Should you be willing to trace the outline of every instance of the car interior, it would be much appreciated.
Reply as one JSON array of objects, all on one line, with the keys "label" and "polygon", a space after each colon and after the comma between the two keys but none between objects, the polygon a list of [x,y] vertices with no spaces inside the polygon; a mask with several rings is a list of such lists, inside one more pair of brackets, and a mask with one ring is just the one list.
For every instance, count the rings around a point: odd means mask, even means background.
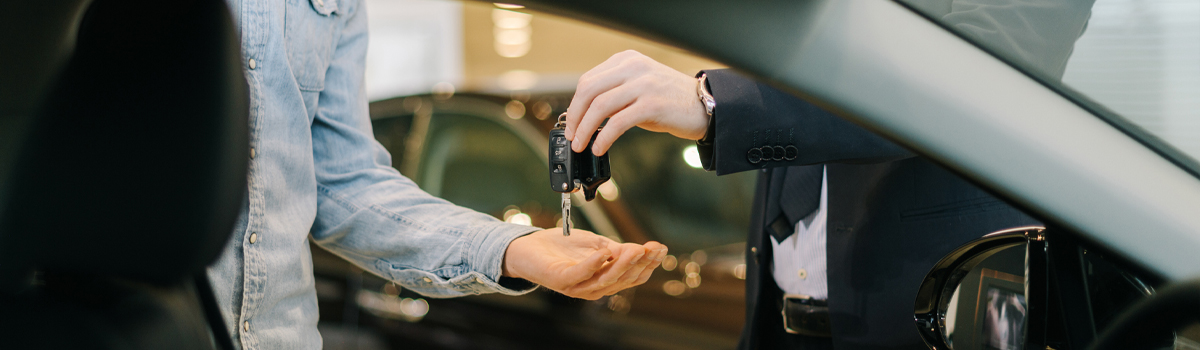
[{"label": "car interior", "polygon": [[[1125,124],[1095,117],[1109,113],[994,57],[893,2],[845,1],[778,2],[756,6],[720,1],[637,1],[583,2],[542,0],[528,4],[547,12],[583,19],[682,47],[721,60],[912,148],[1047,222],[1046,226],[999,231],[962,246],[931,268],[914,301],[914,328],[932,349],[1200,349],[1200,282],[1196,281],[1194,211],[1200,187],[1192,161]],[[204,270],[223,250],[243,198],[247,171],[249,106],[235,26],[224,0],[66,0],[22,3],[21,10],[0,14],[1,37],[0,74],[0,340],[15,348],[152,349],[234,349]],[[313,257],[325,344],[354,343],[353,348],[378,348],[389,342],[411,341],[415,348],[474,348],[484,342],[502,349],[548,341],[576,348],[730,348],[740,333],[745,265],[738,234],[746,227],[753,175],[713,179],[686,162],[689,143],[635,129],[613,151],[614,182],[594,202],[580,200],[576,226],[623,241],[660,240],[678,248],[645,288],[626,291],[598,302],[577,301],[547,291],[516,298],[490,295],[451,300],[427,300],[315,248]],[[394,155],[394,165],[428,192],[508,221],[547,227],[561,225],[555,194],[544,188],[545,136],[554,115],[567,108],[563,96],[420,95],[373,102],[371,113],[376,138]],[[954,94],[984,85],[961,74],[942,73],[908,48],[837,45],[838,39],[858,39],[877,44],[889,34],[929,34],[929,42],[946,43],[946,55],[986,68],[989,82],[1010,83],[1029,93],[1002,91],[987,97]],[[825,72],[789,66],[789,60],[832,60],[839,55],[868,57]],[[1075,128],[1078,138],[1066,139],[1038,115],[1051,114]],[[667,204],[695,199],[686,188],[717,187],[703,198],[671,210]],[[988,157],[1005,149],[1029,156],[1003,165]],[[869,22],[903,12],[898,28],[871,27]],[[690,26],[684,19],[717,12],[713,26]],[[870,98],[873,88],[911,93],[896,98]],[[664,149],[663,156],[633,152],[640,147]],[[805,38],[787,45],[775,45],[781,36]],[[524,107],[557,100],[542,112]],[[925,124],[945,125],[938,134],[921,128]],[[486,201],[473,195],[483,190],[497,194]],[[922,86],[949,86],[957,89],[925,91]],[[517,113],[509,102],[524,99]],[[957,104],[938,103],[949,94]]]},{"label": "car interior", "polygon": [[[177,349],[232,348],[204,270],[223,249],[241,202],[246,176],[248,98],[240,64],[238,39],[226,5],[220,1],[102,1],[41,3],[42,10],[77,20],[30,26],[30,31],[58,31],[52,24],[66,24],[77,32],[62,35],[62,68],[41,70],[42,95],[24,96],[36,102],[21,109],[5,109],[5,125],[21,125],[18,143],[6,145],[0,235],[0,333],[6,348]],[[5,78],[5,91],[30,88]],[[15,45],[16,52],[47,53],[26,45]]]}]

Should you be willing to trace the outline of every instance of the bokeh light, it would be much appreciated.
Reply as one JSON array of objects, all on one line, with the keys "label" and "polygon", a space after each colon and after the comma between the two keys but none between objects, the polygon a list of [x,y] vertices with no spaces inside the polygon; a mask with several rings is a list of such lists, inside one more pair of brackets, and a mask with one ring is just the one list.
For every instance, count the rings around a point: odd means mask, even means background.
[{"label": "bokeh light", "polygon": [[532,226],[532,218],[528,214],[522,213],[518,213],[511,216],[507,219],[505,221],[510,223],[528,226]]},{"label": "bokeh light", "polygon": [[505,90],[529,90],[538,84],[538,74],[528,70],[517,69],[508,71],[502,74],[498,78],[498,85]]},{"label": "bokeh light", "polygon": [[525,56],[530,50],[532,45],[531,37],[532,33],[532,29],[530,25],[532,15],[499,8],[492,10],[492,18],[494,25],[493,31],[494,37],[494,47],[498,55],[505,57],[512,58]]},{"label": "bokeh light", "polygon": [[525,105],[521,102],[517,100],[512,100],[507,103],[505,107],[505,111],[507,116],[513,119],[518,119],[522,118],[525,114],[526,110]]},{"label": "bokeh light", "polygon": [[698,150],[697,145],[690,145],[683,150],[683,156],[685,163],[694,168],[702,168],[702,164]]},{"label": "bokeh light", "polygon": [[677,266],[678,262],[677,258],[673,255],[667,255],[661,264],[662,268],[666,271],[673,271]]},{"label": "bokeh light", "polygon": [[664,292],[665,293],[672,296],[680,296],[685,293],[688,289],[686,285],[682,282],[677,280],[671,280],[664,283],[662,287]]}]

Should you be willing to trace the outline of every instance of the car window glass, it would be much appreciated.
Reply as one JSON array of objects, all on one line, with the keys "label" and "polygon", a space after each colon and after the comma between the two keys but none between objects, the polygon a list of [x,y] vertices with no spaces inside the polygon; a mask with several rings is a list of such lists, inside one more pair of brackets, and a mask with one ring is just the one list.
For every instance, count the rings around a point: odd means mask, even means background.
[{"label": "car window glass", "polygon": [[655,133],[636,128],[627,131],[611,150],[610,159],[614,182],[618,184],[625,203],[630,207],[632,214],[652,232],[653,237],[668,245],[673,251],[682,253],[721,245],[744,242],[752,203],[756,172],[744,172],[717,177],[701,168],[695,142],[682,140],[667,134]]},{"label": "car window glass", "polygon": [[937,22],[944,27],[1014,65],[1092,110],[1178,161],[1190,165],[1200,158],[1200,2],[1189,0],[1063,0],[1041,1],[1006,0],[898,0]]},{"label": "car window glass", "polygon": [[1100,252],[1081,248],[1080,252],[1084,278],[1086,285],[1093,320],[1097,330],[1102,330],[1109,326],[1119,313],[1132,304],[1145,297],[1155,293],[1155,288],[1148,282],[1116,264]]}]

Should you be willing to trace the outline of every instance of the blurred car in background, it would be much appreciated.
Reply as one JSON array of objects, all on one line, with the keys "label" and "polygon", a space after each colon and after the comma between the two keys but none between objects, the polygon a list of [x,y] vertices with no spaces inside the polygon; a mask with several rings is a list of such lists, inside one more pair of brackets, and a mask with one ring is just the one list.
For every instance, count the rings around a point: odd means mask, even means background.
[{"label": "blurred car in background", "polygon": [[[694,143],[638,129],[629,131],[611,151],[612,180],[602,185],[595,200],[588,202],[576,196],[574,226],[623,242],[662,241],[672,252],[647,284],[595,301],[575,300],[544,289],[523,296],[485,295],[455,299],[427,299],[359,269],[322,249],[313,249],[322,331],[327,349],[535,349],[539,348],[724,349],[735,347],[744,320],[744,244],[755,180],[752,172],[719,177],[701,170]],[[553,94],[508,96],[435,94],[403,97],[373,102],[370,107],[375,137],[393,155],[393,165],[431,194],[510,222],[542,227],[561,227],[560,196],[548,188],[547,133],[569,102],[570,95]]]}]

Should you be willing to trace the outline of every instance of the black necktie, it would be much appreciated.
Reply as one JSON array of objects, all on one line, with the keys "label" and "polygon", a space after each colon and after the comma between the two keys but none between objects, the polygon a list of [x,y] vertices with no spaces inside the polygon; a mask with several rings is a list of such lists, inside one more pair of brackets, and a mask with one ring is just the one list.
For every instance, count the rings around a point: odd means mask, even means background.
[{"label": "black necktie", "polygon": [[782,212],[771,225],[768,230],[777,241],[781,242],[794,233],[796,223],[813,213],[820,206],[820,197],[823,171],[824,167],[823,163],[814,165],[789,167],[785,176],[784,183],[779,201]]}]

